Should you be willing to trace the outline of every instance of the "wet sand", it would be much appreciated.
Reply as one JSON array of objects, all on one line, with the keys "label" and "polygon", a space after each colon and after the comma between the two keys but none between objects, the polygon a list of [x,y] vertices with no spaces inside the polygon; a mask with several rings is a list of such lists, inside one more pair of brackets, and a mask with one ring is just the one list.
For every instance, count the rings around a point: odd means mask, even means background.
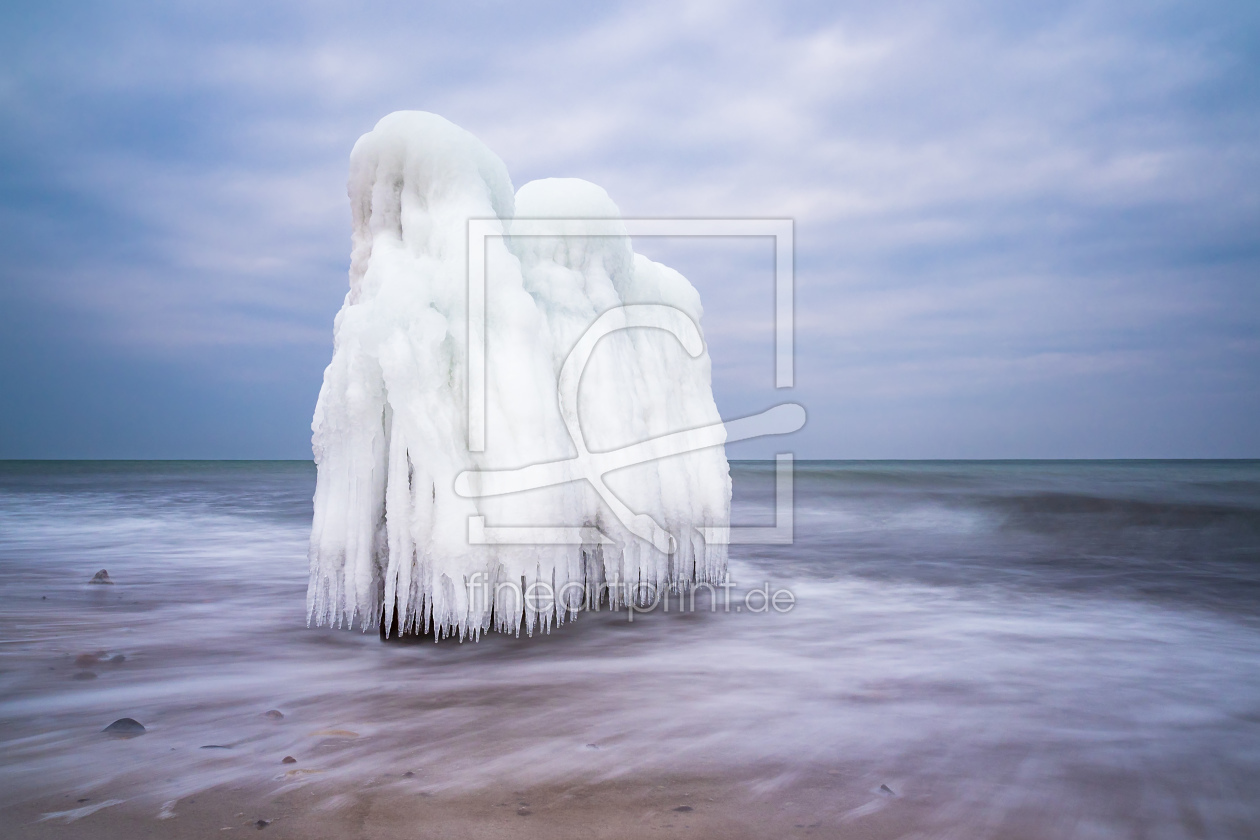
[{"label": "wet sand", "polygon": [[899,838],[914,830],[920,810],[912,797],[894,797],[865,790],[867,781],[826,774],[759,792],[757,779],[661,773],[650,778],[624,778],[613,782],[518,788],[496,784],[471,793],[427,792],[423,781],[387,773],[347,789],[314,781],[299,786],[269,779],[263,771],[250,783],[212,789],[170,804],[137,799],[110,806],[68,823],[61,817],[45,818],[45,814],[91,806],[78,804],[72,794],[29,802],[4,814],[11,836],[27,838],[219,837],[263,831],[266,836],[301,838],[408,838],[421,837],[538,838],[710,837],[717,838],[818,837]]}]

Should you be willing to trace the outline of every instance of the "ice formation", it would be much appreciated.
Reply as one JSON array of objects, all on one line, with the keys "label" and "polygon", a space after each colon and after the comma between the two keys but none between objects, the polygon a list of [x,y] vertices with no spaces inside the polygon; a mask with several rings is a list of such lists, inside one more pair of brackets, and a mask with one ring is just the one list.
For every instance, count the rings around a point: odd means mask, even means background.
[{"label": "ice formation", "polygon": [[[633,252],[617,207],[600,187],[577,179],[544,179],[525,184],[515,195],[504,163],[472,135],[434,114],[400,111],[384,118],[352,149],[348,189],[353,219],[350,289],[335,322],[334,355],[325,375],[313,421],[313,446],[318,472],[311,543],[308,619],[317,624],[383,626],[388,632],[476,638],[490,628],[513,633],[551,627],[602,601],[611,605],[722,578],[726,564],[725,545],[705,543],[698,528],[729,523],[730,477],[723,447],[685,439],[675,454],[610,471],[598,493],[593,475],[502,495],[477,495],[492,472],[573,461],[581,449],[603,454],[720,422],[710,386],[710,363],[699,333],[699,294],[681,274]],[[474,341],[485,340],[485,451],[470,451],[468,432],[469,334]],[[469,219],[489,219],[494,234],[485,239],[484,329],[469,320]],[[581,529],[582,539],[565,544],[530,544],[529,540],[474,541],[477,523],[492,528],[546,527]],[[525,219],[588,219],[596,235],[520,235]],[[588,332],[598,320],[606,336]]]}]

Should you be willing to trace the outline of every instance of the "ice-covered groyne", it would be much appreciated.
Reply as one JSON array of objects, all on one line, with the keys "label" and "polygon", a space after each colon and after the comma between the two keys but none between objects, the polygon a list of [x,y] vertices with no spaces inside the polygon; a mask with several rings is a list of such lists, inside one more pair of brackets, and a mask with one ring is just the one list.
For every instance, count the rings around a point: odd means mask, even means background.
[{"label": "ice-covered groyne", "polygon": [[[528,183],[515,193],[503,162],[472,135],[433,113],[399,112],[383,118],[352,150],[348,189],[353,219],[350,289],[334,324],[335,344],[313,419],[313,448],[318,470],[311,541],[308,619],[314,623],[475,638],[488,629],[534,632],[601,602],[615,606],[723,576],[726,546],[706,543],[699,529],[729,522],[730,480],[710,384],[710,363],[699,332],[701,305],[697,292],[681,274],[633,252],[617,208],[601,188],[579,179],[547,179]],[[482,262],[469,274],[470,219],[484,231]],[[485,440],[470,440],[470,381],[479,394],[471,401]]]}]

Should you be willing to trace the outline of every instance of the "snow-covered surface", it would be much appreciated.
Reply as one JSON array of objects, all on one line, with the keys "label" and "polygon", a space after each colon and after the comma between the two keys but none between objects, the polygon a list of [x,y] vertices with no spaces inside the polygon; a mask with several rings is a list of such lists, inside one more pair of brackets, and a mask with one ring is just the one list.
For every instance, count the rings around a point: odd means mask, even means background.
[{"label": "snow-covered surface", "polygon": [[[639,327],[614,331],[599,341],[581,373],[576,409],[561,407],[559,379],[571,351],[599,316],[622,306],[670,307],[697,338],[702,311],[698,293],[680,273],[634,253],[628,236],[511,236],[513,219],[620,219],[618,208],[600,187],[577,179],[545,179],[525,184],[515,195],[505,165],[475,137],[437,115],[402,111],[385,117],[353,147],[348,190],[354,218],[349,292],[335,322],[335,347],[312,422],[318,475],[311,542],[308,616],[312,622],[375,628],[383,617],[394,632],[426,631],[475,637],[487,629],[528,632],[563,620],[611,584],[611,603],[626,598],[625,584],[648,585],[639,594],[722,578],[726,564],[725,546],[705,544],[697,528],[729,523],[730,475],[720,445],[623,468],[605,476],[608,488],[644,526],[630,528],[586,480],[495,496],[465,498],[454,489],[461,472],[519,468],[578,456],[573,427],[591,452],[603,452],[720,422],[711,392],[709,359],[700,341],[686,348],[681,332]],[[468,451],[468,223],[469,219],[497,219],[485,252],[486,436],[484,453]],[[469,517],[484,516],[486,526],[596,527],[609,542],[567,545],[473,545],[469,539]],[[673,536],[672,554],[640,536],[652,524]]]}]

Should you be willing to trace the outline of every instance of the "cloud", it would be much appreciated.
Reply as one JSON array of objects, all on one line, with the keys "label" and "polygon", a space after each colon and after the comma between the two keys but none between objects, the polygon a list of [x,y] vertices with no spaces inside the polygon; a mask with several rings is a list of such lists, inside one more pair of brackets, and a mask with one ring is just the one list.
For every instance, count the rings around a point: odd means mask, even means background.
[{"label": "cloud", "polygon": [[[987,406],[1013,452],[1093,451],[1089,439],[1073,442],[1046,426],[1098,391],[1117,393],[1105,422],[1120,429],[1140,406],[1207,389],[1219,415],[1249,410],[1260,384],[1258,272],[1260,261],[1260,72],[1255,9],[1245,3],[1029,3],[751,4],[686,1],[604,5],[465,5],[454,11],[383,2],[351,10],[335,4],[116,5],[12,10],[0,65],[1,242],[8,257],[0,303],[42,318],[37,334],[84,352],[184,360],[203,376],[235,375],[202,363],[214,347],[255,358],[257,378],[315,384],[344,287],[348,245],[344,184],[348,149],[381,115],[397,108],[433,109],[476,133],[503,157],[517,182],[555,174],[600,182],[629,215],[792,217],[797,221],[799,400],[816,407],[800,445],[816,456],[928,454],[913,423],[899,440],[878,414],[933,409],[953,451],[985,452],[971,409],[937,399],[952,392]],[[733,413],[777,400],[769,381],[766,265],[754,249],[689,256],[658,243],[649,248],[680,255],[705,298],[720,404]],[[1260,433],[1174,407],[1170,424],[1195,440],[1153,433],[1128,449],[1136,454],[1260,453]],[[1015,403],[1034,384],[1052,407],[1040,428],[1028,428]],[[867,426],[845,422],[840,404],[865,404]]]}]

